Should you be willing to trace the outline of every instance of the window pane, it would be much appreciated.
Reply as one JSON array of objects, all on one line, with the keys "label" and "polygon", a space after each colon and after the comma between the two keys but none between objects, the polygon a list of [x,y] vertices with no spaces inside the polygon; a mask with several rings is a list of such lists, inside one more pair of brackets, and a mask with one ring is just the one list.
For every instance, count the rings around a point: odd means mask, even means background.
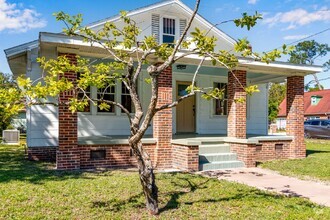
[{"label": "window pane", "polygon": [[[83,96],[85,95],[84,92],[80,91],[79,90],[77,96],[78,100],[86,99],[87,98]],[[81,111],[77,111],[80,112],[90,112],[90,104],[89,102],[87,106],[85,106],[85,108]],[[90,97],[90,87],[89,87],[85,89],[85,92],[88,97]],[[83,73],[77,73],[77,79],[78,81],[81,77],[81,74]]]},{"label": "window pane", "polygon": [[175,35],[175,19],[163,18],[163,32],[164,34]]},{"label": "window pane", "polygon": [[313,121],[312,120],[311,125],[319,125],[320,123],[320,121]]},{"label": "window pane", "polygon": [[[110,87],[103,88],[98,90],[97,97],[98,99],[102,99],[106,101],[115,101],[115,86],[108,86]],[[101,110],[99,107],[97,108],[98,112],[107,112],[114,113],[115,111],[115,106],[112,104],[108,104],[110,105],[110,109],[108,110],[104,110],[106,109]],[[98,104],[102,103],[103,102],[99,102]]]},{"label": "window pane", "polygon": [[[125,85],[126,84],[122,83],[122,87],[121,104],[130,112],[134,112],[134,107],[132,103],[131,97],[129,91]],[[124,111],[122,110],[121,112],[123,113]]]},{"label": "window pane", "polygon": [[321,121],[321,126],[328,126],[330,123],[330,122],[326,121]]},{"label": "window pane", "polygon": [[216,100],[214,101],[215,105],[214,114],[217,115],[227,115],[228,109],[228,103],[227,96],[228,98],[227,89],[227,84],[225,83],[214,83],[214,88],[219,88],[221,90],[225,89],[224,90],[224,99],[222,100]]},{"label": "window pane", "polygon": [[172,44],[174,43],[175,37],[174,36],[164,35],[163,36],[163,43],[167,43]]}]

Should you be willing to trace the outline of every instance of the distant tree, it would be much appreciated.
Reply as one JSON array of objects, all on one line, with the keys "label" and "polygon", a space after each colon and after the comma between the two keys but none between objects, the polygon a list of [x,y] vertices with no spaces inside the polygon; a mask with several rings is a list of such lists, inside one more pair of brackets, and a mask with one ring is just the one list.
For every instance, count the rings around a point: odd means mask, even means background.
[{"label": "distant tree", "polygon": [[[290,57],[288,61],[292,63],[301,64],[314,65],[316,59],[322,57],[326,56],[329,51],[330,53],[330,47],[326,44],[321,44],[315,41],[316,40],[312,40],[310,41],[305,41],[301,42],[296,45],[294,50],[289,53]],[[315,83],[319,90],[323,89],[316,74],[313,74]],[[325,71],[329,70],[330,64],[330,60],[329,60],[323,64]],[[308,89],[310,84],[311,83],[308,83],[307,86],[308,88],[305,90],[310,90]]]},{"label": "distant tree", "polygon": [[16,84],[11,75],[0,72],[0,131],[1,131],[7,128],[10,124],[13,118],[18,114],[19,110],[23,108],[23,104],[21,103],[20,102],[20,92]]},{"label": "distant tree", "polygon": [[279,106],[286,96],[286,83],[272,83],[270,84],[269,95],[268,114],[269,122],[271,123],[275,122],[276,119],[279,111]]}]

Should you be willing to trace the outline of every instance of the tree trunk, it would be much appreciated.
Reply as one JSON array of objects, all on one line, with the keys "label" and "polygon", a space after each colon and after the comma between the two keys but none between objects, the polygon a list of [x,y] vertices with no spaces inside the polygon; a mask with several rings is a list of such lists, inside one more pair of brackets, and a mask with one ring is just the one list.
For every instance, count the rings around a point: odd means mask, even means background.
[{"label": "tree trunk", "polygon": [[146,202],[146,207],[149,212],[153,215],[157,215],[159,213],[158,204],[158,187],[156,186],[155,179],[154,169],[153,169],[151,160],[149,154],[145,151],[144,151],[141,140],[137,142],[139,143],[130,143],[132,149],[137,160],[137,164],[138,166],[140,179],[143,191],[145,196]]}]

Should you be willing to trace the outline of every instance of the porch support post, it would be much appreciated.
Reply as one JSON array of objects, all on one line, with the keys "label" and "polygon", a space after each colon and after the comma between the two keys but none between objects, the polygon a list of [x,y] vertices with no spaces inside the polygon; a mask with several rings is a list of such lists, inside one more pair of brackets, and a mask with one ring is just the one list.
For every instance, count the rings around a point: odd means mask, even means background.
[{"label": "porch support post", "polygon": [[[228,73],[228,112],[227,133],[228,137],[230,137],[242,139],[246,139],[246,93],[244,89],[246,85],[246,71],[238,70],[234,70],[233,73],[231,72]],[[244,98],[245,102],[241,103],[235,102],[235,100],[240,98]]]},{"label": "porch support post", "polygon": [[[159,112],[154,116],[153,121],[153,138],[157,139],[157,143],[155,151],[155,162],[154,166],[158,168],[172,168],[172,149],[171,145],[172,135],[172,109],[166,109]],[[163,71],[159,76],[159,80],[158,85],[159,86],[158,93],[158,101],[157,106],[159,106],[173,102],[172,95],[172,67],[169,67]]]},{"label": "porch support post", "polygon": [[[78,147],[78,126],[77,113],[72,113],[69,109],[69,105],[62,104],[70,101],[68,100],[74,96],[74,91],[67,91],[60,94],[58,99],[59,101],[58,113],[59,129],[59,146],[56,153],[56,161],[57,169],[62,170],[73,170],[80,169],[80,153]],[[77,74],[74,72],[67,72],[61,77],[65,77],[69,80],[75,83],[77,79]],[[66,56],[73,63],[77,63],[76,54],[59,54],[59,56]]]},{"label": "porch support post", "polygon": [[287,135],[295,137],[290,145],[290,158],[302,158],[306,157],[306,147],[304,141],[304,76],[293,76],[291,77],[287,77],[287,110],[286,127],[286,131]]}]

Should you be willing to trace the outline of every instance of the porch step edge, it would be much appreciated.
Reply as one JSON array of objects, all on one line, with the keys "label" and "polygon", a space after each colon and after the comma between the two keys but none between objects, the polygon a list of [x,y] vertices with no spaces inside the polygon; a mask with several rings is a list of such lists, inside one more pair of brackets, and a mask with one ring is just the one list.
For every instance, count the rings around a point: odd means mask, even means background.
[{"label": "porch step edge", "polygon": [[199,165],[199,169],[200,171],[213,170],[227,169],[240,168],[244,167],[244,163],[240,161],[234,160],[236,161],[224,161],[218,162],[204,163],[200,163]]}]

